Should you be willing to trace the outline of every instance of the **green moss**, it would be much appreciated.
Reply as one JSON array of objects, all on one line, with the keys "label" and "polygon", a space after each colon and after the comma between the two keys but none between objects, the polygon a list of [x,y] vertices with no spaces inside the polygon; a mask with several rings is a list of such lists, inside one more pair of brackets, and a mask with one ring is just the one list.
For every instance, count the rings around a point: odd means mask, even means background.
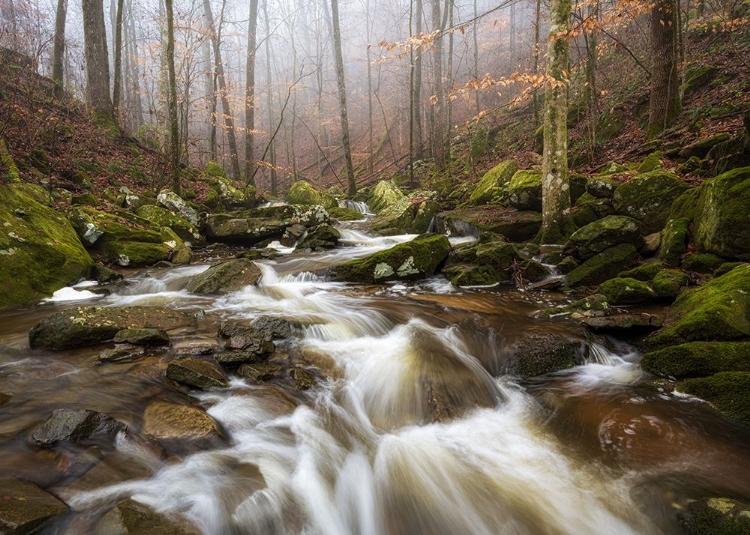
[{"label": "green moss", "polygon": [[699,377],[709,376],[720,372],[733,371],[750,371],[750,342],[692,342],[662,349],[645,354],[641,362],[641,367],[646,371],[663,376],[671,376],[676,378]]},{"label": "green moss", "polygon": [[604,282],[600,285],[599,290],[606,297],[608,302],[615,305],[636,304],[647,302],[652,300],[656,295],[654,291],[648,283],[631,278],[622,278],[618,277]]},{"label": "green moss", "polygon": [[0,138],[0,163],[2,166],[0,169],[0,182],[9,183],[18,183],[21,181],[19,171],[11,154],[8,149],[4,139]]},{"label": "green moss", "polygon": [[481,127],[472,132],[470,142],[470,159],[475,162],[487,152],[489,138],[488,131],[485,127]]},{"label": "green moss", "polygon": [[687,68],[685,74],[684,93],[687,94],[709,83],[719,69],[716,66],[710,65],[695,64]]},{"label": "green moss", "polygon": [[[615,191],[619,184],[605,176],[598,176],[588,180],[586,187],[586,191],[595,198],[609,198],[613,197]],[[582,201],[579,199],[578,204]]]},{"label": "green moss", "polygon": [[693,341],[734,340],[750,336],[750,265],[742,265],[696,289],[683,291],[671,308],[664,327],[647,341],[650,347],[657,348]]},{"label": "green moss", "polygon": [[692,222],[695,216],[701,192],[701,188],[691,188],[682,193],[673,203],[670,212],[669,219],[685,219],[689,222]]},{"label": "green moss", "polygon": [[657,263],[647,263],[632,269],[621,272],[618,276],[625,278],[632,278],[641,281],[648,282],[652,281],[657,274],[662,271],[662,267]]},{"label": "green moss", "polygon": [[210,177],[215,177],[228,178],[225,171],[222,166],[217,163],[218,162],[210,161],[206,165],[206,174]]},{"label": "green moss", "polygon": [[663,168],[661,160],[663,156],[660,151],[655,151],[648,155],[639,165],[636,170],[639,173],[647,173],[659,169]]},{"label": "green moss", "polygon": [[485,174],[474,189],[469,200],[470,204],[475,205],[487,204],[492,198],[495,189],[503,186],[508,183],[518,170],[518,163],[514,160],[507,160],[497,165]]},{"label": "green moss", "polygon": [[677,386],[678,391],[694,395],[708,401],[721,413],[729,419],[745,424],[750,426],[750,372],[721,372],[710,377],[690,379]]},{"label": "green moss", "polygon": [[684,270],[700,273],[711,274],[722,265],[726,263],[726,259],[720,257],[713,254],[705,253],[700,254],[692,254],[683,261],[682,266]]},{"label": "green moss", "polygon": [[719,277],[731,271],[737,267],[747,264],[743,262],[726,262],[716,269],[713,273],[714,277]]},{"label": "green moss", "polygon": [[541,211],[542,207],[542,176],[540,171],[528,170],[520,170],[515,173],[510,180],[507,187],[508,197],[512,206],[522,210],[528,210]]},{"label": "green moss", "polygon": [[356,210],[348,208],[338,207],[332,207],[327,210],[330,216],[334,219],[341,221],[346,221],[359,220],[364,218],[363,214]]},{"label": "green moss", "polygon": [[75,206],[97,206],[97,200],[92,193],[85,193],[80,195],[74,195],[71,199],[71,204]]},{"label": "green moss", "polygon": [[597,285],[615,276],[626,268],[631,266],[637,261],[637,251],[635,247],[629,244],[622,244],[604,251],[587,260],[582,264],[571,271],[566,278],[566,284],[571,287]]},{"label": "green moss", "polygon": [[[482,265],[457,265],[443,269],[443,273],[455,287],[480,286],[490,286],[499,282],[501,278],[493,267]],[[507,280],[503,276],[502,280]]]},{"label": "green moss", "polygon": [[593,294],[570,304],[570,305],[546,309],[540,313],[540,316],[550,318],[560,316],[585,317],[593,317],[602,316],[609,312],[610,308],[605,296],[600,294]]},{"label": "green moss", "polygon": [[668,220],[673,202],[688,189],[689,185],[681,181],[674,175],[662,170],[658,170],[636,176],[628,182],[622,184],[615,190],[613,204],[618,213],[635,218],[641,223],[643,233],[648,234],[660,231]]},{"label": "green moss", "polygon": [[150,221],[159,227],[167,227],[174,231],[183,241],[187,241],[194,245],[199,244],[203,244],[204,240],[196,228],[188,221],[166,209],[155,205],[145,205],[138,208],[136,212],[138,216]]},{"label": "green moss", "polygon": [[688,535],[750,535],[750,505],[728,498],[719,498],[713,497],[689,502],[687,514],[682,514],[682,523]]},{"label": "green moss", "polygon": [[689,220],[685,218],[669,219],[661,233],[661,240],[660,247],[657,253],[657,257],[671,266],[678,266],[683,256],[687,253],[687,248],[689,225]]},{"label": "green moss", "polygon": [[377,213],[394,204],[406,197],[396,185],[389,181],[381,181],[371,190],[367,200],[367,204],[373,212]]},{"label": "green moss", "polygon": [[689,279],[687,274],[681,270],[673,269],[667,269],[659,272],[654,278],[651,285],[655,292],[657,297],[664,298],[675,298],[680,292],[683,287],[687,286]]},{"label": "green moss", "polygon": [[569,240],[565,247],[564,252],[568,254],[573,254],[578,258],[585,260],[605,250],[620,244],[628,243],[637,247],[641,245],[642,241],[639,223],[635,219],[625,216],[608,216],[600,220],[591,223],[579,229],[571,235]]},{"label": "green moss", "polygon": [[287,195],[287,201],[290,204],[317,205],[323,205],[323,194],[308,182],[303,180],[300,180],[292,184]]},{"label": "green moss", "polygon": [[623,165],[613,161],[608,163],[599,173],[598,177],[604,177],[612,175],[625,173],[629,173],[629,169]]}]

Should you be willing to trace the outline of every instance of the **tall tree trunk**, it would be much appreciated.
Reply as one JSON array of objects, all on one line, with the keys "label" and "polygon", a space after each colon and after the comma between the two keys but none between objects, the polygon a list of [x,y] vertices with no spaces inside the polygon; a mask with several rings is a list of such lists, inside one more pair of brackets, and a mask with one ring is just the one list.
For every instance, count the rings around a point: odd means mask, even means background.
[{"label": "tall tree trunk", "polygon": [[276,148],[273,134],[276,129],[274,125],[273,114],[273,99],[272,76],[271,62],[270,41],[270,21],[268,13],[268,0],[263,0],[263,9],[265,32],[266,80],[267,84],[266,102],[269,126],[269,137],[268,154],[270,166],[270,190],[274,196],[277,192]]},{"label": "tall tree trunk", "polygon": [[124,0],[117,0],[117,6],[116,17],[114,30],[115,34],[114,45],[114,70],[113,105],[115,116],[119,122],[122,78],[122,28]]},{"label": "tall tree trunk", "polygon": [[338,0],[331,0],[331,15],[333,27],[334,51],[339,98],[342,145],[344,149],[348,184],[348,193],[349,197],[355,197],[357,190],[354,174],[349,135],[349,129],[347,113],[346,94],[344,71],[344,66],[342,54],[340,26],[339,21]]},{"label": "tall tree trunk", "polygon": [[368,145],[369,149],[368,164],[368,172],[372,175],[374,168],[373,116],[373,98],[372,75],[371,42],[371,32],[372,28],[371,17],[370,0],[367,0],[365,8],[366,12],[366,41],[367,80],[368,102]]},{"label": "tall tree trunk", "polygon": [[254,186],[254,173],[255,167],[254,144],[255,114],[255,65],[257,42],[257,28],[258,0],[250,0],[249,11],[246,70],[245,103],[245,183]]},{"label": "tall tree trunk", "polygon": [[58,0],[55,23],[52,70],[52,78],[55,83],[55,94],[59,97],[61,96],[64,82],[64,71],[63,67],[64,63],[65,47],[65,31],[68,0]]},{"label": "tall tree trunk", "polygon": [[[420,160],[424,157],[423,147],[422,108],[421,85],[422,87],[422,51],[421,46],[417,48],[413,65],[414,73],[414,82],[412,90],[413,111],[415,146],[415,159]],[[419,38],[423,31],[422,19],[423,19],[423,0],[416,0],[415,12],[416,22],[416,26],[415,35]]]},{"label": "tall tree trunk", "polygon": [[[473,72],[474,80],[478,82],[479,76],[479,56],[478,33],[478,27],[477,23],[478,19],[478,11],[477,0],[474,0],[473,5],[473,19],[472,24],[473,28]],[[478,89],[474,91],[475,99],[475,114],[478,116],[480,112],[480,102],[479,91]]]},{"label": "tall tree trunk", "polygon": [[114,119],[112,102],[110,96],[110,85],[108,56],[103,7],[102,0],[82,0],[82,6],[84,29],[84,45],[87,73],[87,98],[95,123],[116,130],[116,123]]},{"label": "tall tree trunk", "polygon": [[[452,92],[454,83],[453,70],[454,42],[454,31],[449,32],[448,50],[446,74],[447,80],[446,88],[449,96]],[[448,160],[451,156],[451,143],[452,107],[452,102],[449,97],[446,101],[446,149]],[[448,15],[448,28],[452,28],[454,23],[454,12],[455,0],[446,0],[446,8]]]},{"label": "tall tree trunk", "polygon": [[224,68],[221,56],[220,43],[220,36],[214,23],[213,16],[209,0],[204,0],[204,12],[209,25],[212,38],[215,66],[222,106],[223,115],[226,128],[230,154],[230,159],[232,176],[236,179],[240,179],[240,172],[236,138],[234,124],[234,120],[229,102],[227,86],[224,73]]},{"label": "tall tree trunk", "polygon": [[[541,0],[536,0],[535,13],[535,36],[534,59],[533,74],[538,74],[539,70],[539,61],[541,41],[540,31],[541,23]],[[539,110],[540,106],[539,101],[538,89],[534,89],[533,96],[533,107],[535,123],[535,127],[538,127],[540,123]]]},{"label": "tall tree trunk", "polygon": [[552,0],[550,6],[550,25],[547,52],[547,74],[552,80],[548,85],[545,95],[544,118],[544,145],[542,169],[543,209],[542,227],[538,237],[541,243],[561,243],[574,230],[570,209],[571,204],[568,171],[567,148],[567,130],[569,51],[570,18],[572,6],[571,0]]},{"label": "tall tree trunk", "polygon": [[[586,82],[584,90],[584,101],[586,102],[588,118],[589,132],[589,142],[591,157],[593,158],[596,145],[596,123],[598,115],[598,95],[596,85],[597,52],[598,40],[597,35],[598,27],[595,27],[593,30],[585,34],[587,58],[585,74],[586,74]],[[588,16],[598,26],[599,10],[599,2],[597,0],[588,6]]]},{"label": "tall tree trunk", "polygon": [[433,42],[433,59],[434,63],[433,82],[433,91],[435,96],[434,115],[434,128],[432,134],[433,144],[433,156],[435,160],[436,170],[441,171],[446,167],[445,130],[444,104],[443,81],[443,72],[442,63],[443,59],[442,32],[444,28],[444,24],[441,16],[440,5],[441,0],[432,0],[432,24],[435,31],[439,32]]},{"label": "tall tree trunk", "polygon": [[181,190],[180,183],[180,145],[178,123],[177,102],[174,39],[173,0],[165,0],[166,21],[167,29],[166,56],[168,75],[168,94],[169,98],[168,105],[168,111],[170,138],[170,164],[172,180],[172,190],[179,195]]},{"label": "tall tree trunk", "polygon": [[128,0],[126,12],[127,16],[125,27],[127,35],[125,40],[128,53],[128,62],[130,73],[130,82],[128,95],[132,100],[131,113],[132,131],[137,132],[144,122],[143,113],[142,97],[140,86],[140,71],[137,60],[138,55],[137,38],[131,0]]},{"label": "tall tree trunk", "polygon": [[657,0],[652,11],[651,20],[651,46],[653,61],[649,109],[649,119],[646,135],[647,139],[652,139],[666,129],[670,127],[680,111],[678,68],[676,40],[676,29],[675,18],[676,4],[674,0]]},{"label": "tall tree trunk", "polygon": [[207,123],[208,129],[209,161],[217,161],[216,129],[217,97],[215,87],[215,69],[211,54],[211,39],[209,38],[203,42],[203,58],[204,62],[207,66],[204,87],[205,98],[207,103],[208,119]]}]

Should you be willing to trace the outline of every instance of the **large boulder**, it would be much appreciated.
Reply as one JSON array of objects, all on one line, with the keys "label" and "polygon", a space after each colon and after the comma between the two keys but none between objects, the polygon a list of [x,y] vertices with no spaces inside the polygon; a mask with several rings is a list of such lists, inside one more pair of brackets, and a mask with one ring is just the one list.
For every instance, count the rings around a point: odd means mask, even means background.
[{"label": "large boulder", "polygon": [[648,283],[634,279],[617,277],[606,281],[600,285],[599,290],[607,299],[608,303],[615,305],[623,305],[644,303],[652,301],[656,297],[656,293]]},{"label": "large boulder", "polygon": [[630,244],[639,248],[643,241],[641,237],[640,225],[635,219],[624,216],[608,216],[603,219],[591,223],[579,229],[572,234],[564,250],[564,254],[571,254],[582,260],[585,260],[612,247],[622,244]]},{"label": "large boulder", "polygon": [[673,201],[689,188],[689,185],[679,180],[674,174],[661,170],[657,170],[638,175],[629,181],[618,186],[614,193],[613,204],[619,214],[632,217],[639,221],[644,235],[660,231],[668,219]]},{"label": "large boulder", "polygon": [[147,407],[144,413],[143,426],[143,433],[164,443],[169,443],[173,441],[201,442],[206,441],[212,441],[220,437],[219,427],[213,419],[203,411],[194,407],[163,401],[153,401]]},{"label": "large boulder", "polygon": [[474,205],[480,205],[489,203],[496,192],[497,188],[501,188],[507,184],[519,168],[518,163],[514,160],[506,160],[495,166],[484,175],[472,192],[468,203]]},{"label": "large boulder", "polygon": [[659,375],[680,378],[709,376],[720,372],[731,371],[750,371],[750,342],[690,342],[646,353],[641,360],[641,367],[646,371]]},{"label": "large boulder", "polygon": [[488,242],[456,248],[448,258],[442,271],[454,286],[486,286],[513,280],[518,277],[534,282],[545,278],[549,275],[544,267],[532,260],[528,259],[528,255],[524,254],[516,244],[499,241]]},{"label": "large boulder", "polygon": [[168,190],[164,190],[157,195],[157,200],[162,206],[185,219],[195,226],[199,225],[199,218],[197,213],[187,202],[174,192]]},{"label": "large boulder", "polygon": [[82,277],[88,276],[94,266],[94,262],[84,248],[75,231],[66,218],[50,207],[49,196],[42,188],[29,184],[16,184],[0,185],[0,225],[4,229],[0,236],[0,309],[30,303],[51,295],[57,290]]},{"label": "large boulder", "polygon": [[338,203],[335,197],[326,193],[321,192],[308,182],[304,180],[293,182],[287,195],[287,201],[289,204],[304,205],[321,205],[327,209],[338,207]]},{"label": "large boulder", "polygon": [[585,360],[584,346],[581,341],[567,336],[551,332],[537,331],[524,334],[503,348],[500,354],[503,372],[522,377],[532,377],[570,368],[576,365],[583,364]]},{"label": "large boulder", "polygon": [[329,250],[335,248],[338,244],[341,234],[337,229],[326,223],[322,223],[306,232],[302,238],[297,244],[295,250],[304,252],[321,251]]},{"label": "large boulder", "polygon": [[2,494],[0,501],[0,533],[8,535],[24,535],[37,532],[47,521],[68,512],[68,507],[61,501],[32,483],[4,478],[0,483],[0,487]]},{"label": "large boulder", "polygon": [[392,235],[409,233],[420,234],[428,231],[431,222],[439,209],[438,203],[431,199],[435,195],[428,192],[417,192],[402,199],[381,210],[373,219],[371,229],[382,235]]},{"label": "large boulder", "polygon": [[542,208],[542,175],[540,171],[528,170],[520,170],[513,175],[507,186],[507,192],[509,201],[512,206],[520,210],[529,210],[541,212]]},{"label": "large boulder", "polygon": [[669,311],[664,328],[647,340],[650,347],[657,348],[680,344],[691,341],[736,340],[750,337],[750,264],[744,264],[698,288],[682,292]]},{"label": "large boulder", "polygon": [[374,213],[378,213],[392,205],[402,200],[405,196],[403,193],[393,182],[384,180],[379,182],[370,192],[367,199],[367,204]]},{"label": "large boulder", "polygon": [[350,261],[335,267],[333,273],[334,280],[369,283],[380,283],[395,280],[412,280],[427,277],[435,274],[440,266],[448,256],[451,246],[446,236],[437,234],[424,234],[407,243],[399,244],[389,249],[375,253],[364,258]]},{"label": "large boulder", "polygon": [[118,432],[125,429],[125,425],[105,414],[90,410],[57,409],[52,414],[43,424],[32,433],[32,439],[38,446],[49,447],[62,443],[84,445],[97,444],[107,446],[111,446]]},{"label": "large boulder", "polygon": [[706,252],[729,258],[737,258],[743,260],[750,260],[750,167],[744,167],[727,172],[703,183],[700,188],[701,192],[697,202],[694,221],[695,225],[695,242],[699,251]]},{"label": "large boulder", "polygon": [[194,276],[188,284],[187,288],[189,292],[203,295],[212,294],[225,294],[239,290],[249,285],[256,285],[262,277],[262,273],[259,267],[250,260],[240,258],[226,261],[214,265],[199,275]]},{"label": "large boulder", "polygon": [[286,205],[266,207],[223,214],[215,214],[208,217],[205,226],[205,235],[211,241],[250,246],[269,239],[280,239],[288,227],[298,224],[308,227],[313,227],[329,221],[329,216],[326,210],[320,205]]},{"label": "large boulder", "polygon": [[156,328],[167,330],[193,325],[195,321],[194,317],[167,307],[148,307],[144,306],[128,307],[95,307],[82,306],[71,309],[53,313],[35,324],[29,332],[30,348],[60,350],[105,342],[113,339],[118,332],[125,329]]},{"label": "large boulder", "polygon": [[205,240],[198,230],[197,227],[185,219],[162,207],[154,205],[145,205],[138,208],[136,212],[138,216],[150,221],[160,227],[168,227],[178,235],[183,241],[188,242],[192,245],[203,245]]},{"label": "large boulder", "polygon": [[660,246],[657,252],[657,257],[671,266],[678,266],[682,258],[687,252],[689,223],[691,222],[686,218],[669,219],[661,232],[661,241]]},{"label": "large boulder", "polygon": [[514,208],[492,205],[478,207],[466,208],[437,214],[438,230],[456,236],[477,236],[484,231],[494,232],[507,238],[510,242],[519,243],[530,240],[537,235],[541,227],[542,216],[539,212],[529,211],[520,211]]},{"label": "large boulder", "polygon": [[632,244],[621,244],[606,250],[593,256],[571,271],[566,276],[566,284],[571,287],[584,286],[591,286],[600,284],[605,281],[612,278],[625,269],[634,265],[637,260],[637,250]]},{"label": "large boulder", "polygon": [[721,413],[728,418],[746,425],[750,425],[750,372],[720,372],[712,376],[687,380],[677,386],[678,391],[699,397],[709,402]]}]

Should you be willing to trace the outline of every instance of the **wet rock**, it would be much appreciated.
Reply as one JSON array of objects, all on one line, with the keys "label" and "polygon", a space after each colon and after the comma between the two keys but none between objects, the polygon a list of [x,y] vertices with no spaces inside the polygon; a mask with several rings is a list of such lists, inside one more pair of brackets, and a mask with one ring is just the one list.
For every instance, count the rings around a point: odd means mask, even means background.
[{"label": "wet rock", "polygon": [[92,278],[98,282],[106,284],[107,283],[115,282],[123,279],[123,275],[103,265],[98,264],[93,267],[92,273]]},{"label": "wet rock", "polygon": [[305,226],[299,224],[295,224],[285,229],[284,233],[279,241],[283,246],[288,247],[294,246],[300,238],[304,235],[307,230]]},{"label": "wet rock", "polygon": [[262,277],[261,269],[253,262],[245,259],[233,259],[212,266],[204,272],[192,278],[186,287],[189,292],[203,295],[210,294],[225,294],[239,290],[249,285],[256,285]]},{"label": "wet rock", "polygon": [[491,201],[496,189],[506,185],[518,170],[518,163],[514,160],[507,160],[499,164],[494,167],[484,175],[472,192],[468,203],[474,205],[479,205],[486,204]]},{"label": "wet rock", "polygon": [[63,502],[31,483],[3,478],[0,482],[0,491],[2,495],[0,502],[0,532],[6,535],[23,535],[35,532],[49,520],[67,512],[68,508]]},{"label": "wet rock", "polygon": [[646,353],[641,361],[641,366],[644,370],[658,375],[679,378],[709,376],[720,372],[731,371],[750,371],[750,342],[691,342]]},{"label": "wet rock", "polygon": [[635,246],[628,244],[622,244],[601,252],[590,258],[567,274],[566,279],[567,285],[571,287],[597,285],[615,276],[625,269],[632,266],[637,261],[637,252]]},{"label": "wet rock", "polygon": [[599,317],[582,318],[579,322],[596,331],[613,332],[623,334],[624,331],[638,331],[659,329],[663,323],[663,318],[658,315],[646,313],[620,314],[615,314]]},{"label": "wet rock", "polygon": [[747,535],[750,531],[750,505],[730,498],[715,498],[705,498],[688,503],[686,512],[682,513],[681,520],[683,526],[689,535]]},{"label": "wet rock", "polygon": [[660,231],[669,217],[672,202],[688,189],[689,185],[681,181],[674,175],[662,170],[657,170],[639,175],[629,181],[618,186],[615,192],[613,200],[614,206],[619,214],[631,217],[639,221],[644,235]]},{"label": "wet rock", "polygon": [[314,374],[306,370],[299,368],[294,368],[289,371],[289,375],[295,388],[302,391],[315,387],[317,384],[317,380]]},{"label": "wet rock", "polygon": [[131,499],[127,499],[119,502],[116,506],[100,519],[94,530],[94,535],[200,535],[200,531],[183,519],[171,518],[154,510],[148,506]]},{"label": "wet rock", "polygon": [[681,392],[693,395],[709,402],[723,415],[729,419],[750,426],[750,372],[721,372],[709,377],[689,379],[679,384],[676,389]]},{"label": "wet rock", "polygon": [[0,184],[0,245],[0,309],[35,302],[50,295],[79,278],[88,276],[95,264],[82,245],[69,221],[50,206],[48,193],[39,186],[22,183]]},{"label": "wet rock", "polygon": [[32,439],[38,446],[49,447],[62,443],[68,443],[82,445],[95,444],[111,446],[118,432],[126,429],[125,425],[105,414],[90,410],[56,409],[48,420],[32,433]]},{"label": "wet rock", "polygon": [[600,285],[599,290],[607,299],[610,304],[617,305],[637,304],[652,301],[656,296],[655,292],[648,283],[634,279],[617,277],[606,281]]},{"label": "wet rock", "polygon": [[487,231],[503,235],[508,241],[519,243],[530,240],[537,235],[541,226],[542,217],[540,213],[531,211],[520,211],[514,208],[492,205],[468,208],[441,213],[437,216],[438,230],[453,236],[479,236],[481,232]]},{"label": "wet rock", "polygon": [[164,208],[153,205],[146,205],[141,207],[136,211],[137,215],[152,222],[161,227],[169,227],[179,237],[185,242],[189,242],[192,245],[204,245],[205,241],[195,225]]},{"label": "wet rock", "polygon": [[537,316],[550,318],[570,316],[578,318],[583,317],[593,317],[604,316],[610,309],[605,296],[600,294],[595,294],[586,297],[567,305],[546,309],[540,312]]},{"label": "wet rock", "polygon": [[375,213],[379,213],[386,208],[402,200],[405,196],[397,186],[392,181],[380,181],[370,192],[366,201],[371,210]]},{"label": "wet rock", "polygon": [[254,319],[251,325],[254,330],[259,331],[264,331],[269,332],[274,340],[291,338],[293,336],[298,336],[302,333],[303,325],[299,322],[278,316],[262,315]]},{"label": "wet rock", "polygon": [[219,428],[212,418],[203,411],[194,407],[161,401],[154,401],[148,405],[144,413],[143,434],[165,443],[176,441],[198,442],[211,441],[220,437]]},{"label": "wet rock", "polygon": [[273,342],[274,335],[272,330],[267,328],[259,328],[253,325],[238,323],[225,322],[220,325],[219,335],[225,351],[217,354],[217,359],[220,363],[225,364],[248,362],[254,362],[267,359],[268,355],[274,353],[276,348]]},{"label": "wet rock", "polygon": [[285,230],[295,224],[299,224],[307,228],[316,226],[329,220],[328,212],[320,205],[285,205],[253,209],[223,214],[210,215],[207,219],[205,229],[205,235],[211,241],[238,244],[248,246],[254,245],[268,239],[277,239],[281,238]]},{"label": "wet rock", "polygon": [[729,341],[750,337],[750,265],[744,264],[698,288],[683,291],[672,306],[667,316],[664,328],[646,340],[650,347],[655,349],[692,341]]},{"label": "wet rock", "polygon": [[570,368],[584,362],[583,344],[578,340],[551,332],[531,332],[523,335],[501,350],[502,367],[506,373],[523,377],[532,377]]},{"label": "wet rock", "polygon": [[623,216],[609,216],[584,226],[572,234],[564,250],[564,254],[572,254],[582,260],[586,260],[603,251],[621,244],[630,244],[637,248],[641,246],[643,242],[641,237],[640,226],[635,219]]},{"label": "wet rock", "polygon": [[229,385],[228,380],[219,367],[207,361],[193,358],[184,358],[171,361],[168,366],[166,371],[166,375],[169,379],[188,386],[205,390],[213,388],[225,388]]},{"label": "wet rock", "polygon": [[439,210],[439,204],[433,200],[434,192],[416,192],[383,209],[372,219],[371,226],[372,230],[382,235],[395,235],[407,233],[420,233],[427,232],[433,218]]},{"label": "wet rock", "polygon": [[436,234],[422,234],[410,242],[399,244],[387,250],[378,252],[364,258],[350,261],[335,267],[333,271],[334,280],[368,283],[380,283],[395,280],[411,280],[428,277],[436,273],[438,269],[448,256],[451,249],[449,241],[445,236]]},{"label": "wet rock", "polygon": [[323,251],[332,249],[336,247],[341,236],[339,231],[327,223],[324,223],[309,230],[302,240],[298,243],[295,250],[308,252],[313,251]]},{"label": "wet rock", "polygon": [[118,332],[114,338],[114,343],[126,343],[141,346],[157,346],[170,344],[170,338],[166,331],[162,329],[146,328],[142,329],[125,329]]},{"label": "wet rock", "polygon": [[101,362],[120,362],[141,357],[145,355],[145,347],[128,344],[119,344],[114,347],[103,351],[97,355],[97,359]]},{"label": "wet rock", "polygon": [[2,392],[0,392],[0,406],[1,406],[7,403],[12,399],[12,395]]},{"label": "wet rock", "polygon": [[93,307],[83,306],[54,313],[43,319],[33,326],[29,333],[30,348],[60,350],[111,341],[119,331],[126,329],[156,328],[167,330],[194,325],[195,321],[193,317],[179,311],[166,307],[146,307],[142,306],[126,307]]},{"label": "wet rock", "polygon": [[260,383],[281,377],[282,367],[274,364],[260,363],[246,363],[241,365],[237,372],[240,376],[255,382]]},{"label": "wet rock", "polygon": [[[80,492],[93,491],[117,482],[148,479],[163,465],[162,456],[164,451],[151,445],[138,444],[137,449],[125,451],[115,450],[107,455],[97,464],[76,480],[69,486],[60,491],[61,498],[68,500]],[[128,446],[134,446],[133,442]]]}]

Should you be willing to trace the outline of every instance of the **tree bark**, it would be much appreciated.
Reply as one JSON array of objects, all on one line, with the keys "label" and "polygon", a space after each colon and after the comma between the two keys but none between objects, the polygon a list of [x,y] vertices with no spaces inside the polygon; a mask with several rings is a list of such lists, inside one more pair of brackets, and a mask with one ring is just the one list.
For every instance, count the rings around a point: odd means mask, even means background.
[{"label": "tree bark", "polygon": [[114,47],[114,64],[113,101],[113,106],[115,117],[119,120],[121,94],[122,78],[122,24],[123,18],[124,0],[118,0],[114,32],[115,32]]},{"label": "tree bark", "polygon": [[273,94],[270,45],[270,21],[268,13],[268,0],[263,0],[263,9],[265,32],[266,80],[267,88],[266,99],[269,127],[269,135],[268,152],[270,167],[270,190],[274,196],[277,192],[276,149],[275,145],[274,132],[278,129],[274,126],[273,113]]},{"label": "tree bark", "polygon": [[[423,148],[422,108],[421,85],[422,87],[422,53],[421,46],[417,47],[415,58],[413,63],[414,77],[414,81],[412,91],[413,113],[415,145],[414,155],[417,160],[421,160],[424,156]],[[423,31],[422,21],[423,13],[423,0],[416,0],[415,14],[416,20],[416,26],[415,34],[418,39]]]},{"label": "tree bark", "polygon": [[349,197],[354,197],[357,191],[355,179],[350,145],[346,98],[346,93],[344,73],[344,66],[342,53],[340,27],[339,23],[338,0],[331,0],[334,46],[334,50],[339,98],[340,112],[340,118],[342,133],[342,144],[344,149],[346,165]]},{"label": "tree bark", "polygon": [[246,71],[245,104],[245,183],[254,186],[254,171],[255,167],[254,144],[255,114],[255,65],[257,41],[257,28],[258,0],[250,0],[249,12],[247,50]]},{"label": "tree bark", "polygon": [[64,63],[65,47],[65,31],[68,0],[58,0],[55,23],[52,70],[52,78],[55,83],[55,94],[59,97],[61,96],[64,82],[64,71],[63,67]]},{"label": "tree bark", "polygon": [[657,0],[651,15],[651,47],[653,60],[649,110],[649,119],[646,135],[647,139],[652,139],[671,126],[681,110],[679,95],[679,87],[675,17],[676,5],[674,0]]},{"label": "tree bark", "polygon": [[543,214],[542,226],[538,238],[541,243],[561,243],[574,230],[570,209],[571,203],[568,171],[567,148],[567,130],[569,51],[570,16],[572,5],[571,0],[552,0],[550,6],[550,25],[547,52],[547,74],[552,80],[546,89],[544,108],[544,144],[542,170]]},{"label": "tree bark", "polygon": [[84,29],[84,48],[86,61],[87,79],[87,99],[95,122],[101,126],[116,129],[113,112],[113,107],[110,95],[110,83],[107,44],[102,0],[82,0],[82,6]]},{"label": "tree bark", "polygon": [[167,29],[166,55],[168,74],[168,114],[170,137],[170,167],[172,178],[172,190],[179,195],[181,191],[180,182],[180,144],[178,124],[176,84],[175,62],[174,39],[173,0],[165,0],[165,5]]},{"label": "tree bark", "polygon": [[433,91],[435,96],[434,115],[434,129],[432,135],[433,156],[435,160],[436,171],[441,171],[446,167],[445,127],[443,81],[443,70],[442,63],[443,59],[442,32],[444,25],[441,17],[440,8],[440,4],[441,0],[432,0],[432,23],[434,30],[439,32],[435,38],[433,44],[433,64],[434,68],[433,77]]}]

